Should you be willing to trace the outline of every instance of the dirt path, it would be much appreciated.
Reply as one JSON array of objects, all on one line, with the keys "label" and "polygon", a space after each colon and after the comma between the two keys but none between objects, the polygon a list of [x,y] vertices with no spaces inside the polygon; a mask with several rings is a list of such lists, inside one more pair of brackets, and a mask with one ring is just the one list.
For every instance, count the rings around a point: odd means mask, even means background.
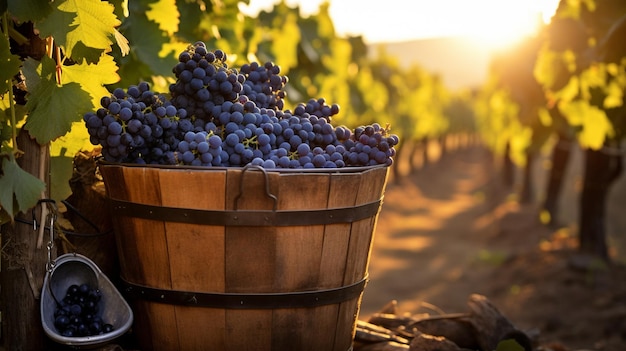
[{"label": "dirt path", "polygon": [[383,208],[379,217],[370,264],[370,282],[365,290],[361,314],[366,315],[375,312],[391,299],[399,300],[401,309],[409,311],[418,311],[422,301],[436,305],[444,310],[455,310],[464,309],[467,296],[473,292],[481,292],[481,286],[475,286],[468,275],[474,275],[478,256],[485,252],[485,240],[489,231],[483,218],[491,212],[491,207],[487,200],[486,187],[491,177],[485,163],[486,152],[478,147],[452,154],[429,166],[410,178],[404,179],[398,184],[390,183],[386,191]]},{"label": "dirt path", "polygon": [[[587,271],[574,270],[570,264],[575,252],[575,229],[571,223],[558,230],[550,230],[538,222],[536,205],[520,205],[506,196],[511,193],[500,186],[489,155],[485,150],[476,147],[456,151],[396,184],[390,181],[386,190],[383,208],[380,214],[369,267],[370,281],[365,290],[359,318],[365,320],[392,300],[398,300],[398,311],[409,313],[437,313],[438,308],[448,313],[467,312],[467,299],[472,292],[486,295],[518,328],[531,332],[541,343],[559,343],[565,350],[626,351],[626,269],[622,246],[618,265],[610,267],[592,264]],[[614,194],[625,194],[623,176],[609,202],[609,227],[613,236],[624,223],[623,211],[626,199]],[[566,214],[575,206],[575,194],[570,193],[580,176],[571,170],[570,178],[565,186]]]}]

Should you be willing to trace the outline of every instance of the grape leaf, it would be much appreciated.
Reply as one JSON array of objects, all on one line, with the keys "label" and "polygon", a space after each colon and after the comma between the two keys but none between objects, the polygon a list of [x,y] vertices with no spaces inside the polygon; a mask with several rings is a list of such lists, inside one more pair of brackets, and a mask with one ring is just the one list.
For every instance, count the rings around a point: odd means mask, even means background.
[{"label": "grape leaf", "polygon": [[50,152],[51,157],[59,157],[61,156],[72,157],[82,150],[91,150],[96,147],[89,141],[89,135],[86,127],[83,121],[73,122],[69,132],[55,140],[51,143]]},{"label": "grape leaf", "polygon": [[563,105],[560,108],[563,114],[568,120],[569,124],[573,126],[580,126],[582,128],[578,135],[578,140],[582,147],[588,147],[596,150],[602,147],[606,137],[614,135],[614,129],[604,110],[590,104],[586,101],[581,100],[577,100]]},{"label": "grape leaf", "polygon": [[543,49],[539,51],[536,63],[533,70],[533,74],[536,80],[545,88],[554,91],[560,90],[566,86],[575,68],[574,64],[575,56],[572,56],[571,52],[561,53]]},{"label": "grape leaf", "polygon": [[63,47],[66,55],[76,61],[86,58],[92,63],[95,55],[99,56],[102,51],[109,50],[114,41],[115,33],[115,28],[121,24],[117,17],[113,14],[114,6],[106,2],[95,0],[63,0],[54,2],[55,6],[54,11],[42,22],[38,26],[42,36],[54,36],[58,45]]},{"label": "grape leaf", "polygon": [[149,77],[153,75],[152,69],[145,63],[138,58],[137,55],[131,54],[124,59],[124,64],[121,65],[118,74],[120,75],[121,79],[118,85],[119,86],[127,87],[143,80],[145,80],[145,77]]},{"label": "grape leaf", "polygon": [[148,19],[157,23],[160,30],[167,32],[171,35],[177,32],[180,19],[180,14],[175,0],[159,0],[149,5],[150,10],[145,12]]},{"label": "grape leaf", "polygon": [[622,86],[616,81],[611,81],[606,88],[606,97],[603,103],[603,107],[607,109],[616,108],[620,107],[624,105],[624,91]]},{"label": "grape leaf", "polygon": [[37,90],[39,86],[42,81],[55,79],[56,69],[56,65],[54,61],[46,56],[44,56],[41,62],[31,58],[27,58],[23,63],[22,71],[28,83],[28,88],[31,93]]},{"label": "grape leaf", "polygon": [[14,205],[17,204],[17,210],[25,210],[35,205],[41,193],[45,188],[45,183],[19,167],[17,163],[4,157],[1,168],[3,173],[0,177],[0,207],[6,211],[11,217],[14,213]]},{"label": "grape leaf", "polygon": [[[29,112],[25,127],[39,144],[45,144],[65,134],[70,130],[72,122],[81,120],[83,112],[92,109],[91,96],[81,88],[80,83],[72,82],[60,86],[55,83],[55,61],[45,56],[41,60],[41,65],[37,66],[35,72],[25,69],[24,73],[27,78],[40,72],[41,79],[35,87],[31,88],[29,97],[26,107]],[[29,69],[33,68],[31,63]]]},{"label": "grape leaf", "polygon": [[63,83],[75,82],[80,84],[83,90],[87,92],[91,95],[94,108],[99,107],[100,98],[109,95],[109,91],[103,85],[113,84],[119,82],[120,78],[117,73],[118,67],[112,56],[104,54],[97,63],[88,63],[84,61],[80,64],[76,64],[69,66],[63,66]]},{"label": "grape leaf", "polygon": [[77,42],[73,49],[74,56],[72,59],[79,62],[84,60],[89,63],[93,63],[97,62],[100,57],[102,56],[104,51],[100,49],[91,48],[84,45],[83,42]]},{"label": "grape leaf", "polygon": [[[91,144],[88,132],[83,121],[72,122],[71,130],[66,134],[52,141],[50,147],[50,169],[51,169],[49,182],[50,186],[50,196],[54,199],[61,200],[66,198],[71,194],[71,190],[69,186],[69,181],[72,175],[72,166],[73,158],[80,150],[93,150],[95,146]],[[103,88],[106,94],[108,94],[107,90]]]},{"label": "grape leaf", "polygon": [[35,22],[43,19],[50,13],[52,12],[52,7],[50,1],[46,0],[9,0],[7,4],[8,12],[13,16],[19,20],[17,21],[24,22],[33,21]]},{"label": "grape leaf", "polygon": [[60,201],[68,198],[72,193],[70,185],[70,179],[72,178],[73,168],[73,156],[76,154],[70,155],[66,152],[63,156],[59,156],[55,157],[51,155],[50,160],[50,178],[49,182],[50,194],[50,198]]},{"label": "grape leaf", "polygon": [[[0,94],[0,121],[7,121],[7,122],[11,120],[11,108],[13,108],[15,113],[16,121],[18,129],[21,123],[25,116],[27,111],[23,105],[15,104],[11,101],[9,101],[9,94]],[[1,137],[0,135],[0,140],[6,140],[10,139],[10,133],[7,139],[3,133]]]},{"label": "grape leaf", "polygon": [[192,42],[201,36],[198,34],[202,31],[197,24],[203,22],[203,16],[205,16],[205,12],[200,10],[201,4],[194,2],[183,1],[178,3],[178,8],[180,15],[181,21],[179,24],[179,30],[177,34],[180,37]]},{"label": "grape leaf", "polygon": [[59,86],[52,82],[46,82],[46,84],[36,91],[31,94],[32,98],[28,100],[27,107],[30,112],[26,122],[25,127],[37,140],[39,144],[45,144],[65,134],[70,130],[72,122],[80,120],[84,111],[88,111],[92,106],[90,96],[84,91],[83,91],[78,83],[71,83]]},{"label": "grape leaf", "polygon": [[10,140],[12,136],[12,130],[6,120],[4,120],[0,118],[0,144],[4,143],[3,142],[3,141]]},{"label": "grape leaf", "polygon": [[114,14],[119,18],[125,18],[129,16],[128,5],[129,7],[129,0],[108,0],[108,2],[115,6]]},{"label": "grape leaf", "polygon": [[286,68],[284,73],[288,72],[288,68],[295,68],[298,63],[298,45],[300,41],[300,31],[297,22],[298,18],[293,14],[289,14],[284,20],[280,30],[271,31],[273,36],[271,51],[275,57],[275,61],[280,63],[284,68]]},{"label": "grape leaf", "polygon": [[132,52],[136,56],[138,60],[146,64],[152,71],[154,75],[161,75],[166,76],[171,75],[171,69],[177,63],[178,52],[163,52],[165,45],[170,43],[172,39],[166,32],[161,31],[156,23],[148,19],[142,11],[146,11],[138,5],[131,5],[131,15],[125,22],[124,26],[127,30],[123,33],[129,40],[131,44]]},{"label": "grape leaf", "polygon": [[128,39],[126,38],[116,29],[114,33],[114,36],[117,43],[120,49],[122,56],[126,56],[130,52],[130,48]]},{"label": "grape leaf", "polygon": [[8,83],[16,73],[18,73],[20,68],[21,62],[19,56],[11,54],[10,49],[7,44],[7,42],[3,37],[0,41],[0,66],[3,68],[0,71],[0,84],[3,84],[0,88],[0,93],[7,91],[8,87]]}]

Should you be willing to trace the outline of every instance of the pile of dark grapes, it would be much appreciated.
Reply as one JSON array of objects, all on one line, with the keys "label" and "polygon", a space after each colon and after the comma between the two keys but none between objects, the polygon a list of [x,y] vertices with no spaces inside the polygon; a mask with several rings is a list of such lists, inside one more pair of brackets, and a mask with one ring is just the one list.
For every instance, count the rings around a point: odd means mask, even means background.
[{"label": "pile of dark grapes", "polygon": [[252,164],[268,168],[336,168],[392,164],[398,139],[388,128],[375,123],[351,130],[344,126],[332,126],[331,120],[340,110],[338,104],[328,104],[324,98],[314,99],[297,105],[293,110],[284,110],[285,86],[288,82],[287,77],[281,75],[280,67],[271,62],[245,64],[238,70],[227,66],[227,55],[221,50],[208,51],[203,42],[197,42],[179,55],[179,63],[172,69],[177,81],[170,85],[170,98],[152,91],[146,82],[131,86],[126,91],[117,87],[112,95],[101,98],[101,109],[86,113],[83,118],[92,144],[101,146],[104,159],[111,162],[218,167],[241,166]]},{"label": "pile of dark grapes", "polygon": [[99,309],[102,296],[99,290],[86,284],[77,285],[75,284],[68,287],[65,297],[59,303],[54,313],[54,324],[60,334],[65,337],[80,337],[98,335],[108,333],[114,330],[114,327],[101,319]]}]

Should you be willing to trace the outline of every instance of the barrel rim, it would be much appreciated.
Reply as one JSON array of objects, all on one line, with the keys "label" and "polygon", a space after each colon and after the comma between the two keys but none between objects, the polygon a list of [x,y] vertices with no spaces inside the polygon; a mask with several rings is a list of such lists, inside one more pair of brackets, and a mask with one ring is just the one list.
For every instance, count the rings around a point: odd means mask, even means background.
[{"label": "barrel rim", "polygon": [[[203,166],[179,165],[144,164],[140,164],[119,162],[113,162],[100,159],[97,163],[99,167],[120,166],[130,168],[147,168],[171,170],[198,171],[219,171],[244,170],[247,166],[230,166],[226,167],[222,166],[213,166],[209,167]],[[344,173],[357,173],[375,169],[391,167],[387,165],[381,164],[380,165],[364,166],[349,166],[338,168],[296,168],[298,169],[284,168],[264,169],[266,172],[292,174],[306,173],[307,174],[321,174]]]}]

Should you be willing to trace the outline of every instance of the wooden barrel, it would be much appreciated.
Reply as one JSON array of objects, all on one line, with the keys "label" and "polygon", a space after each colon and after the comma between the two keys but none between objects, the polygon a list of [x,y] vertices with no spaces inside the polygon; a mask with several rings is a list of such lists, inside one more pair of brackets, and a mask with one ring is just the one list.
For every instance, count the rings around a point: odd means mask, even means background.
[{"label": "wooden barrel", "polygon": [[124,289],[134,308],[136,333],[142,350],[330,350],[345,351],[351,349],[363,290],[366,283],[371,244],[388,174],[388,167],[372,167],[325,170],[267,171],[257,168],[178,168],[101,164],[100,169],[104,179],[113,217]]}]

